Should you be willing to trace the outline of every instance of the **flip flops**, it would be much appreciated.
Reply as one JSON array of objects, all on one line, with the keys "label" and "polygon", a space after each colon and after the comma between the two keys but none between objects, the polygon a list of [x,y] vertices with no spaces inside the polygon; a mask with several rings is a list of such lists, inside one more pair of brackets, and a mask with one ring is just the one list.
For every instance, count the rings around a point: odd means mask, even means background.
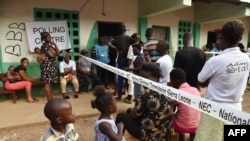
[{"label": "flip flops", "polygon": [[66,99],[70,99],[71,98],[67,95],[62,98]]},{"label": "flip flops", "polygon": [[39,99],[34,97],[33,96],[32,100],[27,100],[27,103],[34,103],[39,102]]},{"label": "flip flops", "polygon": [[[73,98],[76,99],[79,97],[78,94],[74,94]],[[66,99],[70,99],[70,96],[67,95],[62,98]]]},{"label": "flip flops", "polygon": [[74,94],[74,97],[72,98],[77,99],[79,97],[78,94]]}]

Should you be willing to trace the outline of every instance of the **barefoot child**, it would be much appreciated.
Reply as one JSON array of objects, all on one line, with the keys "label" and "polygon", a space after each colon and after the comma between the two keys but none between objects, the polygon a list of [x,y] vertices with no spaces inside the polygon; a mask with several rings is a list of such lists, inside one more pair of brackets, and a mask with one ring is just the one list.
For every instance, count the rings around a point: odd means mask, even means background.
[{"label": "barefoot child", "polygon": [[117,141],[125,141],[125,139],[123,136],[123,130],[124,126],[121,122],[116,125],[113,119],[111,114],[115,113],[117,109],[115,98],[110,94],[106,93],[105,90],[104,86],[97,86],[95,87],[94,96],[96,96],[96,99],[91,101],[91,104],[92,108],[97,108],[101,113],[101,114],[97,120],[94,127],[95,135],[95,141],[110,141],[108,140]]},{"label": "barefoot child", "polygon": [[76,131],[73,124],[75,121],[75,115],[73,114],[71,105],[67,100],[59,98],[55,98],[48,101],[44,108],[44,113],[46,117],[50,120],[51,124],[49,128],[45,131],[41,139],[41,141],[58,141],[62,140],[69,141],[67,140],[73,141],[75,141],[79,140],[79,135]]}]

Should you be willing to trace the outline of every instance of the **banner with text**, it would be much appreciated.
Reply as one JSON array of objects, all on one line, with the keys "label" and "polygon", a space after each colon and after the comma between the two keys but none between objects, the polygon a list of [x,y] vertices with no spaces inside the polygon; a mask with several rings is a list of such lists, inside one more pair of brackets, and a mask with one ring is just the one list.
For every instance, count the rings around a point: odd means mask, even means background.
[{"label": "banner with text", "polygon": [[37,22],[25,22],[26,29],[28,42],[29,46],[29,50],[30,52],[34,52],[34,48],[37,47],[39,47],[40,48],[43,43],[43,41],[41,41],[41,37],[40,33],[43,32],[49,32],[53,41],[56,43],[60,51],[61,50],[70,49],[71,47],[71,45],[68,30],[67,21],[41,21]]}]

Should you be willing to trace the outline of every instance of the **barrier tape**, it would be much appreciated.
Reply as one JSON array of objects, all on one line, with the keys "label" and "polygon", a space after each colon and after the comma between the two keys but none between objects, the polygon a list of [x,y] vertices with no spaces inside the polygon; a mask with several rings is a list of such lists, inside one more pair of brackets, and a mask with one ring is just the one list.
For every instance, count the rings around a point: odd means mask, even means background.
[{"label": "barrier tape", "polygon": [[105,64],[93,59],[80,55],[89,61],[95,64],[116,74],[133,81],[160,93],[175,100],[179,101],[206,114],[230,124],[241,125],[250,125],[250,114],[233,108],[228,106],[217,103],[201,97],[195,96],[183,91],[181,91],[172,87],[155,82],[144,78],[125,71],[109,65]]}]

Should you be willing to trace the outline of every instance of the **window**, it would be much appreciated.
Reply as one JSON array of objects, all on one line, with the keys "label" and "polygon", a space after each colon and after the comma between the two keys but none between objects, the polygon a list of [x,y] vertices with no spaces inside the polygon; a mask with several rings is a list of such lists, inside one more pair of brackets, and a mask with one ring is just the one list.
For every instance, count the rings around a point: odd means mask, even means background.
[{"label": "window", "polygon": [[152,28],[154,29],[155,37],[156,40],[168,40],[169,42],[170,27],[164,26],[159,26],[153,25]]},{"label": "window", "polygon": [[[73,11],[54,9],[35,8],[34,9],[34,20],[37,21],[52,21],[63,20],[67,20],[68,23],[69,35],[71,42],[71,50],[67,50],[65,51],[70,52],[72,60],[73,60],[77,61],[79,57],[78,52],[79,54],[80,46],[80,36],[79,32],[80,30],[79,19],[79,15],[78,11]],[[58,56],[58,61],[62,61],[63,59],[63,55],[61,51],[59,58]]]},{"label": "window", "polygon": [[184,33],[187,32],[191,32],[191,22],[187,21],[179,21],[178,34],[178,45],[177,43],[178,47],[178,50],[181,50],[183,47],[183,39],[182,38]]}]

